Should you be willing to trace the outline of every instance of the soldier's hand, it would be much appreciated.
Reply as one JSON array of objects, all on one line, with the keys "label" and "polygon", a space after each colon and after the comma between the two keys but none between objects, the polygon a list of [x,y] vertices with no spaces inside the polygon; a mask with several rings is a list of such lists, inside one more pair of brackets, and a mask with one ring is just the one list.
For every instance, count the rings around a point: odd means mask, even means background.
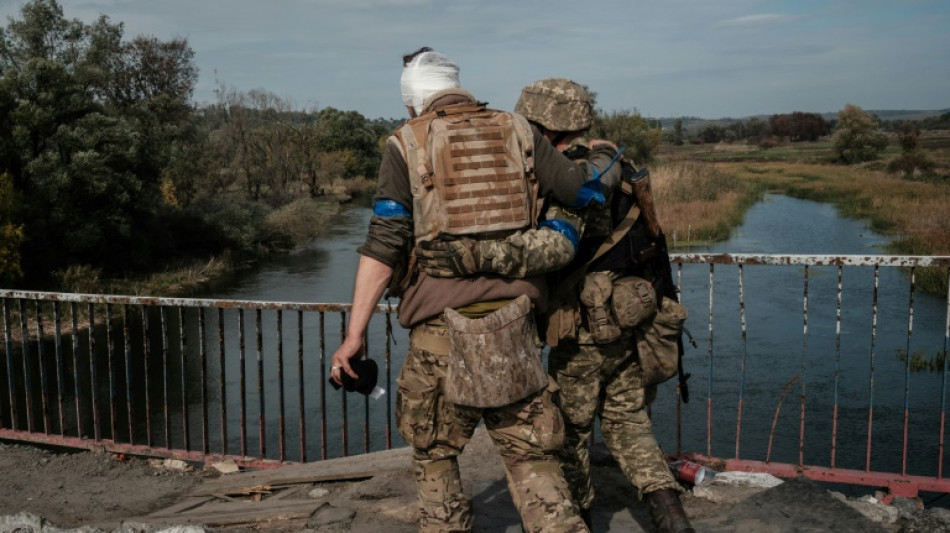
[{"label": "soldier's hand", "polygon": [[447,240],[443,239],[420,242],[416,254],[419,268],[430,276],[441,277],[462,277],[479,273],[479,262],[477,241],[464,237],[459,239]]}]

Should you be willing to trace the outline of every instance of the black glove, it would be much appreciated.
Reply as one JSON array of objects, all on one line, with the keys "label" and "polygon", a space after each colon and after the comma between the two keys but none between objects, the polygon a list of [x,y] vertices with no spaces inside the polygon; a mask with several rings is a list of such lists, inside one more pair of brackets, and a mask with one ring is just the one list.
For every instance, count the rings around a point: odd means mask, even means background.
[{"label": "black glove", "polygon": [[430,276],[447,278],[454,277],[463,277],[479,273],[479,254],[477,241],[469,238],[462,238],[450,240],[443,239],[428,241],[421,241],[416,252],[419,268]]},{"label": "black glove", "polygon": [[[378,368],[376,362],[372,359],[350,359],[350,367],[358,376],[357,380],[353,378],[341,369],[340,375],[342,381],[342,388],[348,392],[358,392],[364,395],[368,395],[373,392],[377,384]],[[329,381],[334,388],[338,390],[341,386],[334,381],[331,376]]]}]

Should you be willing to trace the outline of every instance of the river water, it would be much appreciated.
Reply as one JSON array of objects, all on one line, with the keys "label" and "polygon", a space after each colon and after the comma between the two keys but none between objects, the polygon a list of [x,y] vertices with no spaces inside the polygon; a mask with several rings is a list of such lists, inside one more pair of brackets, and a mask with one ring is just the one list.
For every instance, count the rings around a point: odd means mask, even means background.
[{"label": "river water", "polygon": [[[800,267],[746,267],[742,273],[747,337],[743,343],[737,267],[717,267],[713,291],[715,314],[709,327],[709,266],[688,264],[683,268],[682,300],[690,311],[687,326],[696,338],[696,347],[688,347],[684,362],[690,378],[691,401],[682,407],[682,448],[731,458],[740,445],[743,458],[796,463],[801,443],[805,464],[829,465],[833,458],[840,468],[865,468],[869,414],[873,407],[872,470],[901,471],[905,404],[910,418],[908,472],[935,476],[938,453],[937,425],[943,391],[943,375],[907,372],[898,354],[910,352],[931,356],[943,349],[946,301],[918,292],[914,294],[913,335],[908,338],[910,288],[906,274],[893,269],[881,269],[877,320],[873,323],[873,269],[845,269],[840,330],[836,316],[838,276],[836,267],[808,268],[807,323],[804,311],[804,269]],[[272,259],[236,276],[231,284],[203,296],[227,299],[324,302],[350,302],[358,253],[371,212],[365,205],[347,206],[320,239],[294,253]],[[874,233],[865,222],[838,217],[834,206],[771,194],[751,208],[730,239],[698,252],[805,254],[882,254],[889,238]],[[667,451],[675,448],[675,389],[672,381],[663,385],[652,413],[658,439]],[[396,326],[393,368],[395,377],[405,354],[406,335]],[[804,414],[807,438],[800,442],[800,424]],[[737,415],[742,414],[742,434],[737,438]],[[838,404],[837,424],[831,415]],[[402,445],[397,434],[393,445]]]}]

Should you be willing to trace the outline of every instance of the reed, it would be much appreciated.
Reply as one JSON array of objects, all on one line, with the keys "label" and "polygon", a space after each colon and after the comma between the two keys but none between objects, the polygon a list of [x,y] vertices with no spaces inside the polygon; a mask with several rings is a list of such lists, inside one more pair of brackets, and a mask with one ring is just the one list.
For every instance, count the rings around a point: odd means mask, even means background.
[{"label": "reed", "polygon": [[[731,176],[733,180],[721,180],[722,185],[746,191],[746,196],[738,195],[731,205],[718,199],[707,209],[692,207],[706,217],[716,217],[719,222],[706,221],[706,225],[728,224],[749,207],[741,201],[756,197],[754,193],[770,190],[795,197],[834,204],[842,216],[868,220],[875,231],[894,238],[888,249],[893,253],[912,255],[950,255],[950,217],[945,213],[950,202],[950,183],[943,181],[913,181],[869,167],[790,162],[734,162],[712,164],[717,174]],[[930,293],[947,294],[947,273],[938,269],[920,269],[915,273],[920,287]],[[667,206],[671,215],[679,212],[677,206]],[[724,190],[717,197],[727,200],[731,198]],[[736,223],[741,223],[741,215]]]},{"label": "reed", "polygon": [[693,246],[726,239],[734,228],[740,225],[747,209],[762,197],[765,189],[757,182],[740,180],[735,174],[723,172],[712,163],[684,160],[665,161],[651,169],[651,182],[660,222],[672,248],[683,246]]}]

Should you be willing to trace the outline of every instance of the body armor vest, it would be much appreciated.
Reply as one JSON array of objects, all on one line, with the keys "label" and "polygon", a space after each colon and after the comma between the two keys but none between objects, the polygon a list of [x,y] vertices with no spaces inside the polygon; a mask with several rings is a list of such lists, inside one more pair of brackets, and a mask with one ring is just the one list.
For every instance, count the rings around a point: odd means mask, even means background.
[{"label": "body armor vest", "polygon": [[441,234],[471,237],[477,239],[497,237],[534,226],[540,205],[538,183],[533,171],[533,140],[530,127],[525,119],[519,115],[488,109],[482,103],[450,105],[414,118],[398,129],[395,135],[399,141],[407,162],[412,193],[415,243],[436,238]]}]

